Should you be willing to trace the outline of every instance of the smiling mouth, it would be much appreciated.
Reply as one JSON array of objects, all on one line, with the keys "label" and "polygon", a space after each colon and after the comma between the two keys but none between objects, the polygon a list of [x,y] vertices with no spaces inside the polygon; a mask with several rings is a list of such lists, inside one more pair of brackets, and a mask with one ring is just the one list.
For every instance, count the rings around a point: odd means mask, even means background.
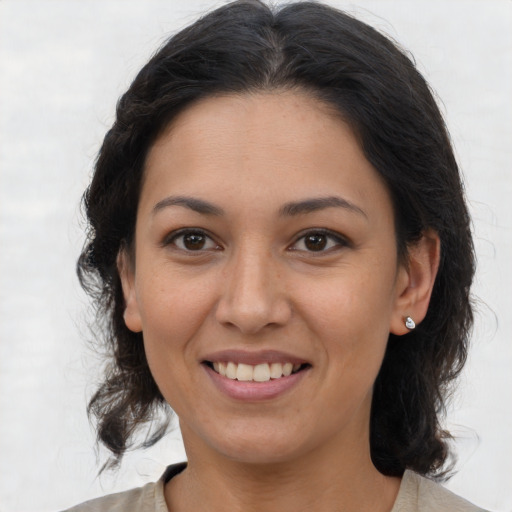
[{"label": "smiling mouth", "polygon": [[232,380],[259,382],[266,382],[273,380],[284,378],[310,367],[308,363],[302,364],[294,364],[290,362],[282,363],[265,363],[254,365],[241,363],[227,362],[215,362],[205,361],[204,363],[214,371],[222,376]]}]

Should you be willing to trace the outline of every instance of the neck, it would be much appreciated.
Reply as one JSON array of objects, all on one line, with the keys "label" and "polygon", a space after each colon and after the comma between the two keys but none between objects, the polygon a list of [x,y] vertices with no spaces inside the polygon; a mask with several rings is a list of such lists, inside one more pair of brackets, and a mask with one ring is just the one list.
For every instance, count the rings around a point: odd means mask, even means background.
[{"label": "neck", "polygon": [[272,512],[317,510],[323,512],[366,512],[390,512],[401,484],[398,478],[387,477],[378,472],[371,462],[368,448],[362,451],[359,444],[344,451],[329,449],[315,449],[299,458],[280,463],[266,464],[247,463],[228,459],[218,460],[218,456],[202,452],[197,454],[193,449],[188,451],[188,468],[168,483],[165,490],[168,507],[171,512],[185,512],[203,510],[210,512],[238,511],[251,512],[261,511]]}]

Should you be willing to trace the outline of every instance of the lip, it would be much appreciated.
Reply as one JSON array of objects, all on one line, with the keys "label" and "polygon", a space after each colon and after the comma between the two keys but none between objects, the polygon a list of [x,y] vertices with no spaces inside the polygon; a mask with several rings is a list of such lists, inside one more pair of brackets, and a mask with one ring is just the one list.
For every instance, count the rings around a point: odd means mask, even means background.
[{"label": "lip", "polygon": [[[263,382],[245,381],[232,380],[219,374],[203,363],[202,367],[219,391],[231,398],[236,400],[254,402],[269,400],[277,398],[297,386],[301,381],[309,372],[310,367],[297,372],[288,376]],[[247,364],[259,364],[257,363],[244,363]],[[287,361],[291,362],[288,358]]]},{"label": "lip", "polygon": [[241,350],[235,350],[227,350],[219,351],[205,355],[201,360],[213,363],[214,362],[232,362],[240,364],[256,365],[266,363],[275,363],[310,364],[310,362],[294,355],[279,351],[273,350],[266,350],[254,352]]}]

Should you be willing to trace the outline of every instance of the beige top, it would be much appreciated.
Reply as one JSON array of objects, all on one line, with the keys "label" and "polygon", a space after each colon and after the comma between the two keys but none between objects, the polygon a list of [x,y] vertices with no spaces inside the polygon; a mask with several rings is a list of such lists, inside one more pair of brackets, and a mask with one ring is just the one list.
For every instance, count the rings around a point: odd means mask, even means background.
[{"label": "beige top", "polygon": [[[396,501],[391,512],[484,512],[484,511],[452,493],[438,484],[411,471],[407,470],[404,474]],[[67,512],[168,512],[164,496],[164,484],[186,467],[186,463],[180,463],[169,467],[160,480],[155,483],[149,483],[142,487],[119,493],[91,500],[68,510]]]}]

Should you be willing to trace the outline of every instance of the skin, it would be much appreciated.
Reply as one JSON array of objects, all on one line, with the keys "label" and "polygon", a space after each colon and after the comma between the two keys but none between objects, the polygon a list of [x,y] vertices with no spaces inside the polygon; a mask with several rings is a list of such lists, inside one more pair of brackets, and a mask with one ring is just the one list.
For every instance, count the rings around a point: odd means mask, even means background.
[{"label": "skin", "polygon": [[[143,332],[148,363],[161,392],[179,417],[189,464],[186,470],[166,484],[166,500],[171,511],[208,510],[259,510],[390,511],[401,480],[380,475],[370,460],[369,421],[373,385],[383,359],[389,333],[405,334],[404,317],[410,314],[418,323],[425,315],[439,259],[439,243],[435,234],[427,233],[409,252],[408,262],[397,261],[393,208],[387,188],[362,152],[349,126],[316,100],[301,92],[285,91],[247,95],[211,97],[194,104],[178,116],[156,142],[148,155],[137,217],[134,254],[120,253],[119,266],[126,301],[125,322],[132,331]],[[281,350],[310,364],[293,388],[269,400],[236,400],[217,389],[203,363],[207,354],[229,349],[258,353],[263,350]],[[285,204],[336,196],[347,203],[339,205],[283,214]],[[201,212],[184,197],[206,201],[217,211]],[[200,243],[195,246],[177,230],[192,227]],[[328,238],[318,230],[330,230]]]}]

